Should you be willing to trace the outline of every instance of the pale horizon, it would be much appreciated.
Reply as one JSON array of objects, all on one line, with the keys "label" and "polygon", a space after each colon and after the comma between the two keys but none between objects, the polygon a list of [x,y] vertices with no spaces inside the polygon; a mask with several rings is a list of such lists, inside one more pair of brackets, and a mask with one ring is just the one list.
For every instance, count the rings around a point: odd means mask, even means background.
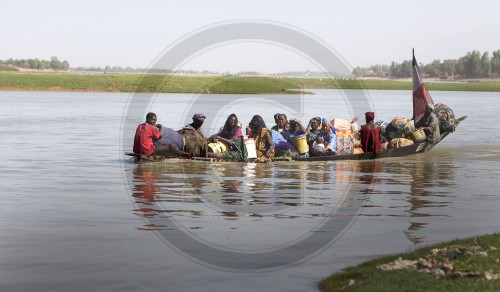
[{"label": "pale horizon", "polygon": [[[320,39],[336,51],[352,68],[379,65],[390,65],[393,61],[399,63],[411,59],[411,51],[413,47],[419,63],[428,64],[435,60],[457,59],[474,50],[490,53],[500,48],[500,41],[497,37],[500,29],[500,19],[495,15],[500,9],[500,3],[493,1],[412,1],[401,3],[397,1],[351,3],[333,3],[325,1],[305,2],[301,1],[236,3],[228,1],[178,3],[173,1],[150,1],[142,3],[134,1],[84,1],[69,2],[56,0],[42,1],[6,1],[0,0],[0,25],[4,43],[0,52],[0,60],[37,58],[46,59],[55,56],[70,63],[71,67],[115,67],[148,68],[154,59],[166,48],[177,40],[201,28],[225,21],[254,20],[274,22],[297,28]],[[251,42],[223,44],[200,53],[182,66],[181,70],[224,72],[239,72],[252,71],[262,73],[321,71],[314,64],[295,52],[275,44]]]}]

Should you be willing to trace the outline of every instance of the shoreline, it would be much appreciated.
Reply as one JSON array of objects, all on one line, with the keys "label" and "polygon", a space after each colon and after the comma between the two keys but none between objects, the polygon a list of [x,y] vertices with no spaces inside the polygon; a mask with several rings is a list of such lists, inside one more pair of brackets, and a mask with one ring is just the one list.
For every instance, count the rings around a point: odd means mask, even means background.
[{"label": "shoreline", "polygon": [[[51,73],[42,72],[32,73],[1,71],[0,76],[0,91],[32,91],[77,92],[118,92],[131,93],[135,92],[148,93],[185,93],[208,94],[280,94],[301,93],[310,94],[304,89],[352,89],[393,90],[412,90],[412,80],[388,79],[349,79],[341,78],[337,79],[317,78],[282,78],[247,76],[186,76],[151,74],[79,74],[63,72]],[[430,79],[425,82],[428,90],[437,91],[471,91],[500,92],[500,80],[470,80],[448,81]]]},{"label": "shoreline", "polygon": [[335,273],[324,279],[317,286],[322,291],[339,291],[347,289],[349,291],[400,291],[405,290],[409,287],[416,291],[424,291],[430,289],[434,291],[498,291],[500,287],[500,267],[499,263],[500,251],[500,233],[493,233],[484,235],[453,240],[427,246],[408,252],[385,256],[363,262],[355,266],[347,267]]}]

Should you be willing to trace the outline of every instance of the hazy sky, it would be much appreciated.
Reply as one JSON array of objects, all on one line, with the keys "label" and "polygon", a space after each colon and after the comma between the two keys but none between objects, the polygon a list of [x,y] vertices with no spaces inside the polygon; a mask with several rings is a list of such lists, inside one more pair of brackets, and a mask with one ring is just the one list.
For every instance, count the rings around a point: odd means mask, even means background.
[{"label": "hazy sky", "polygon": [[[250,19],[280,22],[306,31],[327,43],[339,53],[352,67],[379,64],[388,64],[392,61],[400,62],[411,58],[411,49],[415,46],[418,62],[427,63],[437,59],[457,58],[474,49],[491,52],[500,48],[500,1],[450,1],[289,1],[254,0],[248,1],[107,1],[103,0],[67,1],[48,0],[40,1],[12,0],[0,0],[0,59],[42,58],[47,59],[54,55],[63,60],[68,60],[71,66],[127,66],[145,68],[166,48],[180,38],[202,27],[223,21]],[[241,43],[224,45],[200,54],[181,68],[186,69],[239,72],[244,71],[277,72],[315,70],[314,66],[301,56],[277,45],[257,43]]]}]

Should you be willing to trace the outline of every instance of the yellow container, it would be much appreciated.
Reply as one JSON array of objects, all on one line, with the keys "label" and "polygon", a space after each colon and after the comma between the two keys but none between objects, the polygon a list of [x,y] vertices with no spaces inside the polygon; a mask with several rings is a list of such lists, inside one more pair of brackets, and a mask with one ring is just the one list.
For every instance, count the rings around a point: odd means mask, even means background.
[{"label": "yellow container", "polygon": [[209,152],[216,153],[221,153],[226,151],[227,150],[225,144],[224,144],[221,142],[217,142],[213,143],[209,143],[208,145],[208,148]]},{"label": "yellow container", "polygon": [[426,136],[423,130],[424,129],[419,129],[414,132],[413,131],[412,138],[413,136],[413,141],[418,143],[426,140]]},{"label": "yellow container", "polygon": [[293,136],[290,137],[290,140],[292,144],[297,150],[300,154],[306,153],[309,152],[309,147],[307,143],[306,135],[304,134],[291,137]]}]

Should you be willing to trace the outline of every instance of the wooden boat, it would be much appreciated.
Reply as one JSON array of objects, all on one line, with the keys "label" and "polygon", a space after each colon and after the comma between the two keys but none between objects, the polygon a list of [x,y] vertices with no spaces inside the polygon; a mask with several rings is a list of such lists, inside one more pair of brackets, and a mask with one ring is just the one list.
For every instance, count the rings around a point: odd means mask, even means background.
[{"label": "wooden boat", "polygon": [[[295,161],[324,161],[347,160],[362,160],[377,159],[389,157],[400,157],[425,152],[430,150],[455,130],[455,128],[468,116],[463,116],[455,121],[454,127],[442,133],[439,141],[433,142],[425,140],[421,142],[417,142],[411,145],[398,148],[387,149],[377,155],[373,153],[352,154],[342,155],[318,156],[303,158],[296,158]],[[423,82],[417,62],[413,52],[413,59],[412,63],[413,71],[413,116],[416,121],[424,115],[425,107],[428,104],[434,104],[434,103]],[[178,160],[181,158],[169,158],[158,156],[146,156],[134,153],[124,153],[127,155],[136,157],[138,162],[153,162],[167,160]],[[203,157],[195,157],[191,160],[196,160],[212,162],[217,160],[213,158]],[[275,161],[288,161],[292,159],[278,159]],[[241,150],[239,150],[241,156]]]},{"label": "wooden boat", "polygon": [[[362,160],[379,159],[389,157],[401,157],[425,152],[430,150],[447,137],[452,131],[443,132],[439,141],[435,143],[429,141],[425,141],[398,148],[388,149],[376,155],[372,153],[353,154],[343,155],[319,156],[304,158],[297,158],[296,161],[325,161],[348,160]],[[168,160],[168,161],[185,160],[187,158],[167,158],[163,156],[147,156],[134,153],[126,152],[126,155],[135,157],[137,162],[156,162]],[[186,160],[192,160],[211,162],[218,161],[214,158],[202,157],[194,157]],[[455,128],[464,120],[468,117],[464,116],[456,120]]]}]

